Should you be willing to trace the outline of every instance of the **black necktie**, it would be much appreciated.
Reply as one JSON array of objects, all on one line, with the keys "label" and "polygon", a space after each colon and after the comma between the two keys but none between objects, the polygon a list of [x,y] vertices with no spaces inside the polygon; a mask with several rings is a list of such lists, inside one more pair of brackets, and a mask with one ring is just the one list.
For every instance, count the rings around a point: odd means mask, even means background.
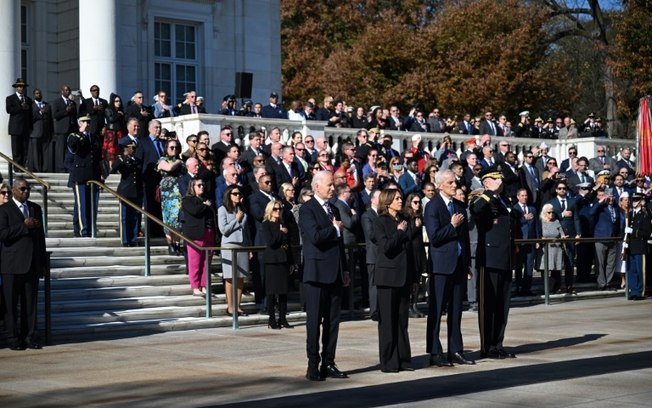
[{"label": "black necktie", "polygon": [[328,202],[324,203],[324,205],[325,208],[330,222],[333,222],[334,218],[334,215],[330,206]]}]

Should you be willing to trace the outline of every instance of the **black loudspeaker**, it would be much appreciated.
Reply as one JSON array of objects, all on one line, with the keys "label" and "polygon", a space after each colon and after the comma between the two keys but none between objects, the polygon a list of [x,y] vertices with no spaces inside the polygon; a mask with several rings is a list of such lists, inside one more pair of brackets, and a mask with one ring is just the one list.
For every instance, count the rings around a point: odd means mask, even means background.
[{"label": "black loudspeaker", "polygon": [[252,90],[253,74],[248,72],[236,72],[235,83],[235,94],[237,98],[246,99],[251,99]]}]

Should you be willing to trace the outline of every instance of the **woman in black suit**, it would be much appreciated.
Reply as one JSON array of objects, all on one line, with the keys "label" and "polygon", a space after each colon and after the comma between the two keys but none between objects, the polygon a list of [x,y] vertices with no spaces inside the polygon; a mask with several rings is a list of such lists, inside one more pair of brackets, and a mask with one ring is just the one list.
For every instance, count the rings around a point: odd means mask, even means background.
[{"label": "woman in black suit", "polygon": [[[196,243],[203,246],[214,246],[215,240],[215,210],[212,202],[206,198],[204,192],[206,187],[204,181],[200,179],[192,179],[189,185],[187,194],[182,201],[182,209],[184,217],[183,229],[183,233],[190,238]],[[198,251],[189,244],[187,249],[188,267],[188,273],[190,284],[194,296],[205,297],[207,292],[206,283],[206,263],[210,262],[210,258],[205,251]]]},{"label": "woman in black suit", "polygon": [[[287,321],[286,317],[287,311],[287,300],[290,257],[288,251],[289,246],[288,229],[283,224],[283,206],[280,201],[272,200],[266,205],[262,226],[262,232],[264,240],[267,245],[263,254],[263,261],[265,265],[265,285],[269,318],[268,327],[272,329],[293,328]],[[275,317],[275,303],[278,295],[279,315],[278,323]]]},{"label": "woman in black suit", "polygon": [[[427,262],[424,243],[423,230],[423,211],[421,197],[416,193],[412,193],[406,198],[403,213],[409,223],[409,227],[408,231],[412,246],[414,262],[414,266],[416,271],[416,278],[420,279],[426,271],[427,267]],[[412,317],[424,317],[417,309],[418,293],[418,289],[412,296],[410,304],[410,312]]]},{"label": "woman in black suit", "polygon": [[379,340],[380,362],[382,372],[397,372],[401,370],[413,370],[411,366],[411,352],[408,333],[408,312],[410,296],[416,287],[417,277],[415,272],[414,257],[410,235],[410,226],[407,220],[402,219],[401,214],[403,200],[400,191],[393,189],[388,189],[381,192],[379,199],[378,217],[374,223],[374,236],[377,243],[378,250],[375,279],[378,296],[379,324]]}]

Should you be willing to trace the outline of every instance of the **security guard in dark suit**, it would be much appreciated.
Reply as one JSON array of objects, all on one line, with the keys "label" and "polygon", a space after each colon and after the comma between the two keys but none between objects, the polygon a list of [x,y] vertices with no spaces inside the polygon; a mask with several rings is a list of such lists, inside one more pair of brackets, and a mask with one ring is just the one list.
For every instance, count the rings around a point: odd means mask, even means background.
[{"label": "security guard in dark suit", "polygon": [[[99,188],[95,185],[92,189],[91,186],[86,184],[90,180],[101,180],[101,141],[90,133],[89,126],[91,119],[89,115],[85,115],[78,118],[79,131],[69,135],[67,139],[67,146],[69,151],[73,155],[71,172],[75,202],[74,204],[77,212],[77,217],[74,221],[79,227],[80,235],[90,237],[91,233],[91,199],[94,203],[94,220],[96,218],[99,201]],[[91,197],[91,190],[93,190],[93,194]]]},{"label": "security guard in dark suit", "polygon": [[[134,141],[122,145],[123,150],[123,154],[116,157],[111,168],[111,173],[120,173],[121,179],[117,189],[118,193],[140,207],[142,206],[143,198],[142,167],[138,161],[134,158],[134,152],[137,147]],[[141,213],[130,206],[120,202],[121,214],[121,230],[120,236],[124,247],[130,246],[131,247],[137,246],[138,233],[141,220]]]},{"label": "security guard in dark suit", "polygon": [[510,304],[513,258],[514,248],[513,239],[520,238],[520,232],[516,215],[512,210],[506,197],[501,196],[503,189],[503,177],[500,164],[488,168],[481,173],[481,177],[485,191],[471,202],[471,212],[477,225],[478,237],[476,260],[479,271],[478,283],[479,311],[479,323],[481,343],[481,356],[496,359],[515,358],[514,354],[506,351],[503,347],[503,342]]}]

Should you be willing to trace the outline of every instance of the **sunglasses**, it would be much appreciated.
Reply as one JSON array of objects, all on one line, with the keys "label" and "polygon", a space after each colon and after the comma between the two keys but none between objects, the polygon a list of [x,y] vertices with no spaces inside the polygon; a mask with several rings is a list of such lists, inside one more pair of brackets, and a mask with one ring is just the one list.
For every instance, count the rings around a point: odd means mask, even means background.
[{"label": "sunglasses", "polygon": [[242,194],[239,192],[231,192],[231,195],[234,196],[239,196]]},{"label": "sunglasses", "polygon": [[0,191],[0,195],[6,196],[10,196],[12,193],[9,191]]},{"label": "sunglasses", "polygon": [[196,143],[199,141],[196,139],[192,139],[194,140],[188,140],[188,143]]},{"label": "sunglasses", "polygon": [[31,188],[29,187],[21,187],[18,189],[22,192],[26,192],[31,190]]},{"label": "sunglasses", "polygon": [[275,207],[271,210],[276,211],[280,211],[281,209],[277,207]]},{"label": "sunglasses", "polygon": [[208,150],[205,148],[201,148],[196,150],[201,151],[203,151],[201,152]]},{"label": "sunglasses", "polygon": [[312,140],[306,140],[305,143],[314,143],[314,141]]},{"label": "sunglasses", "polygon": [[197,184],[194,186],[204,188],[205,186],[205,184]]},{"label": "sunglasses", "polygon": [[419,201],[413,201],[412,204],[420,205],[422,203]]},{"label": "sunglasses", "polygon": [[262,183],[266,185],[270,185],[273,183],[270,181],[266,181]]},{"label": "sunglasses", "polygon": [[566,189],[566,187],[560,187],[556,189],[560,191],[565,191]]}]

